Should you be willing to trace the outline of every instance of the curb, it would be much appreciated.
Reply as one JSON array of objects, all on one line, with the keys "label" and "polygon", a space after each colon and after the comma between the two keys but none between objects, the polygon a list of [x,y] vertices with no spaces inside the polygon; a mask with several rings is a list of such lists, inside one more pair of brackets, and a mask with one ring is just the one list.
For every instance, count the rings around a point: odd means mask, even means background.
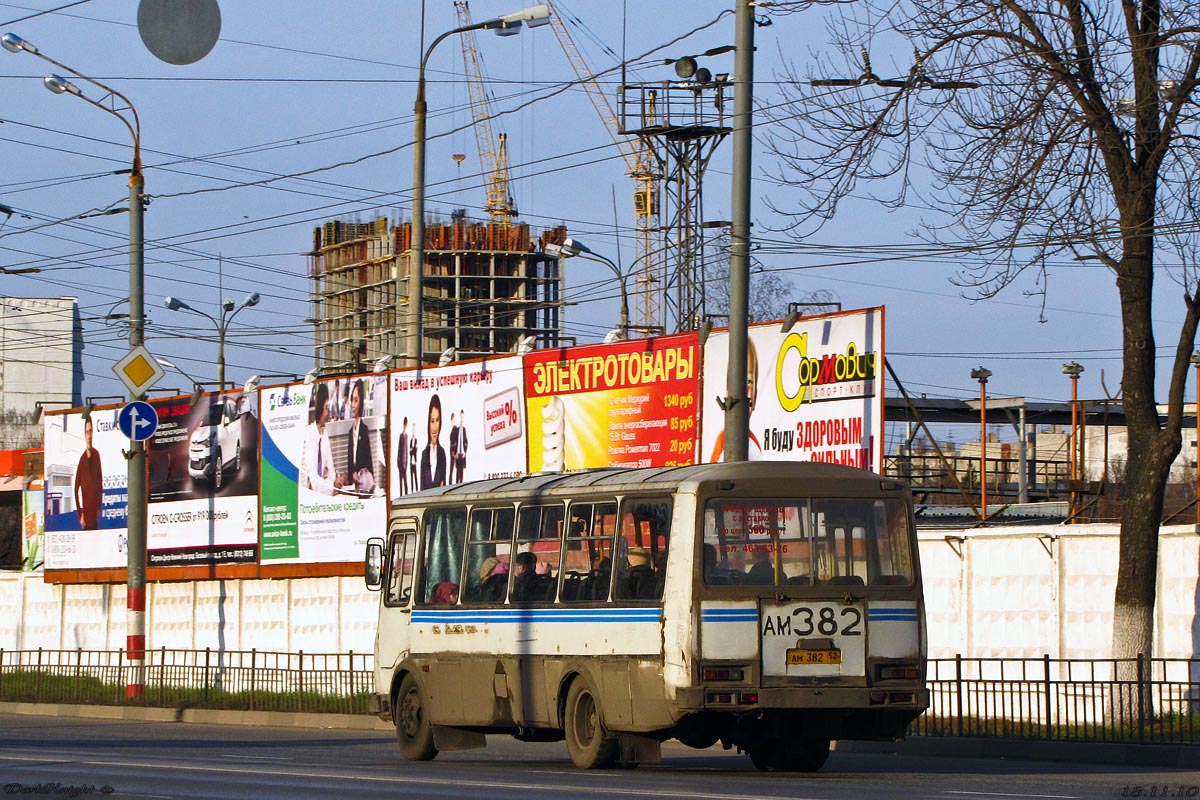
[{"label": "curb", "polygon": [[201,724],[307,728],[394,732],[392,725],[372,715],[267,711],[225,710],[190,708],[167,708],[136,706],[110,706],[34,703],[0,702],[0,713],[21,715],[156,722],[177,722]]},{"label": "curb", "polygon": [[[1096,743],[1029,740],[913,736],[897,742],[837,741],[834,748],[839,752],[915,756],[1052,761],[1130,766],[1148,766],[1200,769],[1200,746],[1153,744]],[[392,725],[372,715],[204,709],[0,702],[0,713],[34,716],[203,724],[394,732]]]}]

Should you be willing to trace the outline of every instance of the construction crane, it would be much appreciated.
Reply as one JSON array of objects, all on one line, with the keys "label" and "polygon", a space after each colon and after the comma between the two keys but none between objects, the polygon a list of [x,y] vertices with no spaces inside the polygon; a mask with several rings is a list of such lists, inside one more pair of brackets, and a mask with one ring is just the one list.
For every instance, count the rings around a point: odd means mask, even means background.
[{"label": "construction crane", "polygon": [[621,134],[619,121],[611,103],[580,53],[557,8],[548,1],[551,11],[550,22],[577,77],[626,162],[627,172],[635,181],[634,204],[636,227],[635,257],[633,262],[638,301],[634,328],[651,329],[662,325],[660,298],[661,285],[659,252],[654,246],[654,238],[659,229],[659,184],[661,177],[652,167],[654,161],[647,143],[640,138],[632,139]]},{"label": "construction crane", "polygon": [[[474,31],[467,31],[461,35],[462,51],[470,98],[470,103],[481,166],[481,173],[485,176],[486,203],[484,208],[491,222],[507,229],[518,214],[510,189],[510,177],[505,133],[501,133],[497,136],[493,133],[490,103],[485,86]],[[459,26],[463,28],[472,24],[468,0],[456,0],[455,5]]]}]

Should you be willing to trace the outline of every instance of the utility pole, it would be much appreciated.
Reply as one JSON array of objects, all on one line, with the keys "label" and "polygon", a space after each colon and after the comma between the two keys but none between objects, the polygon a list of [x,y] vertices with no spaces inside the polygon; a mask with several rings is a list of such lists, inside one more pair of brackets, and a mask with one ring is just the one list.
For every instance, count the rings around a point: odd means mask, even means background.
[{"label": "utility pole", "polygon": [[734,110],[732,124],[732,176],[729,335],[727,378],[727,394],[724,404],[725,461],[730,462],[749,460],[749,405],[747,381],[748,313],[752,140],[752,94],[753,88],[754,6],[751,0],[736,0],[735,72],[734,79]]}]

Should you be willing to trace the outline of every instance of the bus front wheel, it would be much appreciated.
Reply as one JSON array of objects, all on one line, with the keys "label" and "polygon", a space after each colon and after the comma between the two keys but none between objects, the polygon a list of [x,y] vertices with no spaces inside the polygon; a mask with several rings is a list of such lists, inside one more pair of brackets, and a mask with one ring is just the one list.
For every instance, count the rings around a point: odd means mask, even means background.
[{"label": "bus front wheel", "polygon": [[618,758],[619,742],[604,729],[600,714],[599,704],[594,691],[583,677],[579,677],[572,684],[568,692],[565,712],[565,736],[568,752],[575,766],[585,769],[603,769],[612,767]]},{"label": "bus front wheel", "polygon": [[428,761],[436,757],[438,753],[434,743],[431,726],[426,713],[426,706],[420,686],[412,674],[408,674],[402,681],[396,702],[395,721],[400,750],[406,759],[414,761]]}]

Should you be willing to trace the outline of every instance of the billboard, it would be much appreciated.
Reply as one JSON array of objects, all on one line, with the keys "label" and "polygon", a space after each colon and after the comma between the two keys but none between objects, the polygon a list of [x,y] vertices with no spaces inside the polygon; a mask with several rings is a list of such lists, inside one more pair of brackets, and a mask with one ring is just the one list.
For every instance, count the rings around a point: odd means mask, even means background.
[{"label": "billboard", "polygon": [[45,504],[44,493],[40,481],[36,481],[37,488],[32,488],[22,491],[22,570],[27,571],[34,571],[43,569],[44,553],[44,512]]},{"label": "billboard", "polygon": [[119,407],[92,410],[90,417],[78,412],[48,414],[44,420],[45,474],[44,563],[47,570],[68,569],[122,568],[127,565],[126,539],[127,517],[127,462],[123,454],[129,441],[120,431],[117,421]]},{"label": "billboard", "polygon": [[[788,331],[782,331],[779,322],[752,326],[749,330],[747,392],[750,402],[749,460],[803,460],[836,463],[882,472],[884,391],[880,373],[884,367],[884,312],[883,307],[802,318]],[[704,376],[705,398],[726,396],[729,337],[728,330],[712,332],[704,349]],[[702,413],[702,462],[713,463],[724,458],[724,413],[715,400],[708,399]]]},{"label": "billboard", "polygon": [[526,473],[526,450],[522,395],[522,357],[512,356],[439,368],[395,372],[390,375],[391,394],[390,495],[397,498],[422,489],[480,479],[517,476]]},{"label": "billboard", "polygon": [[261,424],[260,561],[264,564],[361,561],[365,540],[386,530],[387,502],[383,479],[386,474],[387,376],[370,374],[268,388],[259,391]]},{"label": "billboard", "polygon": [[616,343],[537,351],[526,356],[526,402],[529,427],[529,472],[556,471],[601,467],[641,467],[687,465],[695,462],[700,372],[698,335],[692,333]]},{"label": "billboard", "polygon": [[187,396],[153,401],[160,425],[148,444],[148,478],[147,565],[151,567],[225,563],[252,563],[258,560],[258,442],[259,428],[256,393],[203,394],[194,407]]}]

